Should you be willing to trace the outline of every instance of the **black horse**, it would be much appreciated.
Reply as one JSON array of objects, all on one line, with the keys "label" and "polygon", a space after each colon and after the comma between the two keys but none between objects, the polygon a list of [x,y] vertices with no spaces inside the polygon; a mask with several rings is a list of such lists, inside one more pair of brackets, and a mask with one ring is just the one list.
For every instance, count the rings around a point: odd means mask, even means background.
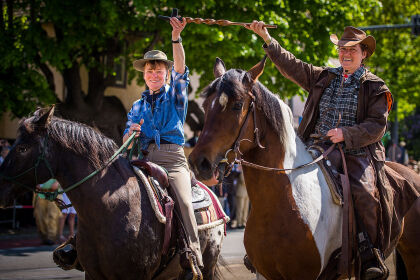
[{"label": "black horse", "polygon": [[[167,256],[161,254],[165,226],[157,220],[144,186],[136,177],[128,160],[119,155],[113,162],[93,177],[67,193],[78,214],[77,250],[79,262],[85,272],[86,279],[168,279],[177,278],[181,273],[178,260],[162,272],[162,262],[167,261]],[[117,149],[114,142],[93,129],[85,125],[53,117],[53,108],[47,111],[39,110],[31,117],[23,120],[19,127],[19,135],[9,154],[0,168],[0,207],[10,206],[15,198],[54,176],[64,189],[104,165]],[[223,239],[223,224],[214,228],[200,231],[199,234],[205,267],[202,271],[205,279],[213,279]]]}]

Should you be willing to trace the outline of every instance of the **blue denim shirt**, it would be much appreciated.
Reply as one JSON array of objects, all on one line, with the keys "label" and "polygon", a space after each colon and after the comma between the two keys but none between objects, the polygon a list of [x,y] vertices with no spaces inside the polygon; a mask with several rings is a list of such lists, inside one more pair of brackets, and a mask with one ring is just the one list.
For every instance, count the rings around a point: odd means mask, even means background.
[{"label": "blue denim shirt", "polygon": [[189,71],[186,66],[184,74],[179,74],[172,67],[170,84],[162,87],[159,95],[155,101],[153,112],[152,111],[152,105],[147,100],[147,96],[151,93],[146,89],[139,100],[135,101],[130,111],[127,116],[128,120],[126,124],[126,128],[123,135],[127,134],[132,123],[139,123],[141,119],[145,119],[141,129],[140,137],[141,149],[147,149],[150,142],[154,140],[157,146],[160,148],[160,141],[163,139],[173,144],[184,145],[184,130],[183,128],[187,112],[188,100],[188,95],[187,93],[189,81]]}]

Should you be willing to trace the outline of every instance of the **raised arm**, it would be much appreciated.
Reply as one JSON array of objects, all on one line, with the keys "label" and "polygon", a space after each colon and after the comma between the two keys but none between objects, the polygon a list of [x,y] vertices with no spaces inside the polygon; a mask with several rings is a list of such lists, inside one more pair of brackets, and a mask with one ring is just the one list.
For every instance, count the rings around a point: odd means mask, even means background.
[{"label": "raised arm", "polygon": [[318,67],[300,60],[296,58],[293,54],[282,48],[276,40],[270,36],[266,27],[264,27],[265,22],[259,21],[253,21],[251,25],[246,29],[252,30],[263,39],[265,43],[263,46],[264,50],[282,75],[304,89],[309,92],[314,83],[318,78],[323,69],[322,67]]},{"label": "raised arm", "polygon": [[[173,29],[172,32],[173,57],[174,61],[174,68],[177,73],[183,74],[185,71],[185,53],[183,48],[182,43],[180,40],[180,35],[187,23],[184,17],[182,22],[181,22],[177,19],[174,17],[170,18],[170,23]],[[173,42],[175,41],[176,43]]]},{"label": "raised arm", "polygon": [[266,27],[264,27],[264,24],[266,24],[262,21],[256,21],[254,20],[251,24],[250,26],[245,26],[245,28],[246,28],[253,31],[262,38],[267,45],[269,45],[271,42],[271,37]]}]

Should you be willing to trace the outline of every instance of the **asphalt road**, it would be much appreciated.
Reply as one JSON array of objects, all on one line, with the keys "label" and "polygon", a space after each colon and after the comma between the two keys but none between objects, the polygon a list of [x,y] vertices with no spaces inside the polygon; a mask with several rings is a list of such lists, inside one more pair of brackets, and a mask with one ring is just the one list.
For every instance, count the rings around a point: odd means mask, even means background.
[{"label": "asphalt road", "polygon": [[[84,279],[84,273],[75,270],[65,271],[57,267],[52,260],[52,252],[55,246],[40,246],[38,247],[32,247],[16,248],[0,250],[0,279],[17,280],[26,279]],[[231,280],[235,279],[246,280],[256,279],[255,274],[250,273],[243,264],[243,258],[245,251],[243,244],[243,230],[229,231],[224,241],[222,249],[222,256],[228,266],[220,268],[224,279]]]},{"label": "asphalt road", "polygon": [[[29,247],[6,249],[0,250],[0,280],[6,279],[11,280],[46,279],[84,279],[84,273],[75,270],[65,271],[57,267],[52,260],[52,252],[55,246],[39,246],[35,247]],[[243,230],[230,230],[225,238],[222,248],[222,256],[227,265],[221,268],[223,279],[228,280],[253,280],[257,279],[255,274],[250,273],[243,264],[243,258],[245,251],[243,244]],[[393,255],[386,260],[387,266],[391,269],[391,274],[388,280],[395,280],[395,273],[393,265]]]}]

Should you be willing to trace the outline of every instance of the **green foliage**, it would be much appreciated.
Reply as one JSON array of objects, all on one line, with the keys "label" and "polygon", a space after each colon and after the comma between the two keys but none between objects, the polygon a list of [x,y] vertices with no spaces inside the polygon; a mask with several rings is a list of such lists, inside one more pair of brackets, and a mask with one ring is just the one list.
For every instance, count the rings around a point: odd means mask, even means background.
[{"label": "green foliage", "polygon": [[[395,99],[398,100],[398,119],[402,120],[407,115],[420,105],[420,77],[418,74],[420,70],[420,58],[419,53],[420,37],[412,35],[410,28],[380,30],[368,32],[375,37],[377,44],[376,50],[369,63],[371,70],[385,81],[390,89]],[[392,0],[381,0],[381,9],[373,9],[370,17],[366,18],[365,25],[402,24],[410,23],[412,15],[420,14],[419,3],[415,1],[407,0],[396,1]],[[392,112],[391,119],[395,118],[396,111]]]},{"label": "green foliage", "polygon": [[[109,76],[114,75],[112,66],[105,62],[104,56],[110,56],[114,62],[125,56],[130,79],[136,78],[142,84],[141,73],[133,71],[131,62],[142,57],[147,50],[160,49],[171,55],[171,25],[157,18],[159,14],[170,15],[172,7],[178,7],[182,16],[221,19],[248,22],[259,20],[278,25],[278,29],[270,29],[271,35],[300,59],[316,65],[325,65],[328,58],[336,55],[333,45],[328,38],[331,33],[341,34],[344,26],[379,23],[386,20],[382,15],[386,5],[376,0],[335,1],[321,0],[257,0],[228,0],[224,1],[206,0],[185,1],[181,3],[171,0],[156,1],[144,0],[108,0],[88,1],[23,0],[14,2],[12,25],[9,20],[8,6],[2,1],[2,15],[0,53],[0,72],[1,78],[0,89],[2,97],[0,113],[10,109],[18,117],[32,110],[35,105],[55,102],[53,81],[46,79],[42,66],[47,64],[62,73],[74,67],[85,66],[89,72],[94,70]],[[250,31],[240,26],[214,26],[190,23],[182,33],[187,65],[193,71],[201,74],[200,88],[206,86],[213,78],[213,65],[216,57],[222,58],[228,68],[249,69],[263,57],[262,40]],[[388,81],[394,94],[414,96],[414,92],[409,85],[419,84],[416,74],[418,59],[406,64],[398,72],[398,81],[394,85],[395,75],[387,76],[387,64],[375,61],[389,48],[381,47],[372,60],[379,75]],[[272,91],[286,97],[305,93],[281,75],[269,61],[260,80]],[[402,49],[398,57],[414,56],[414,49]],[[400,40],[413,44],[419,41],[406,34]],[[379,35],[378,45],[387,47],[389,43]],[[389,0],[389,5],[396,4],[396,0]],[[46,30],[52,30],[54,34],[47,34]],[[399,21],[405,20],[400,16]]]},{"label": "green foliage", "polygon": [[1,98],[0,107],[0,113],[8,111],[13,112],[14,116],[21,117],[34,110],[36,107],[46,103],[54,103],[55,100],[53,92],[48,88],[48,84],[44,78],[32,65],[28,64],[28,55],[32,47],[27,45],[25,42],[26,18],[22,17],[9,18],[4,7],[3,12],[4,23],[1,34],[0,47],[0,94]]}]

